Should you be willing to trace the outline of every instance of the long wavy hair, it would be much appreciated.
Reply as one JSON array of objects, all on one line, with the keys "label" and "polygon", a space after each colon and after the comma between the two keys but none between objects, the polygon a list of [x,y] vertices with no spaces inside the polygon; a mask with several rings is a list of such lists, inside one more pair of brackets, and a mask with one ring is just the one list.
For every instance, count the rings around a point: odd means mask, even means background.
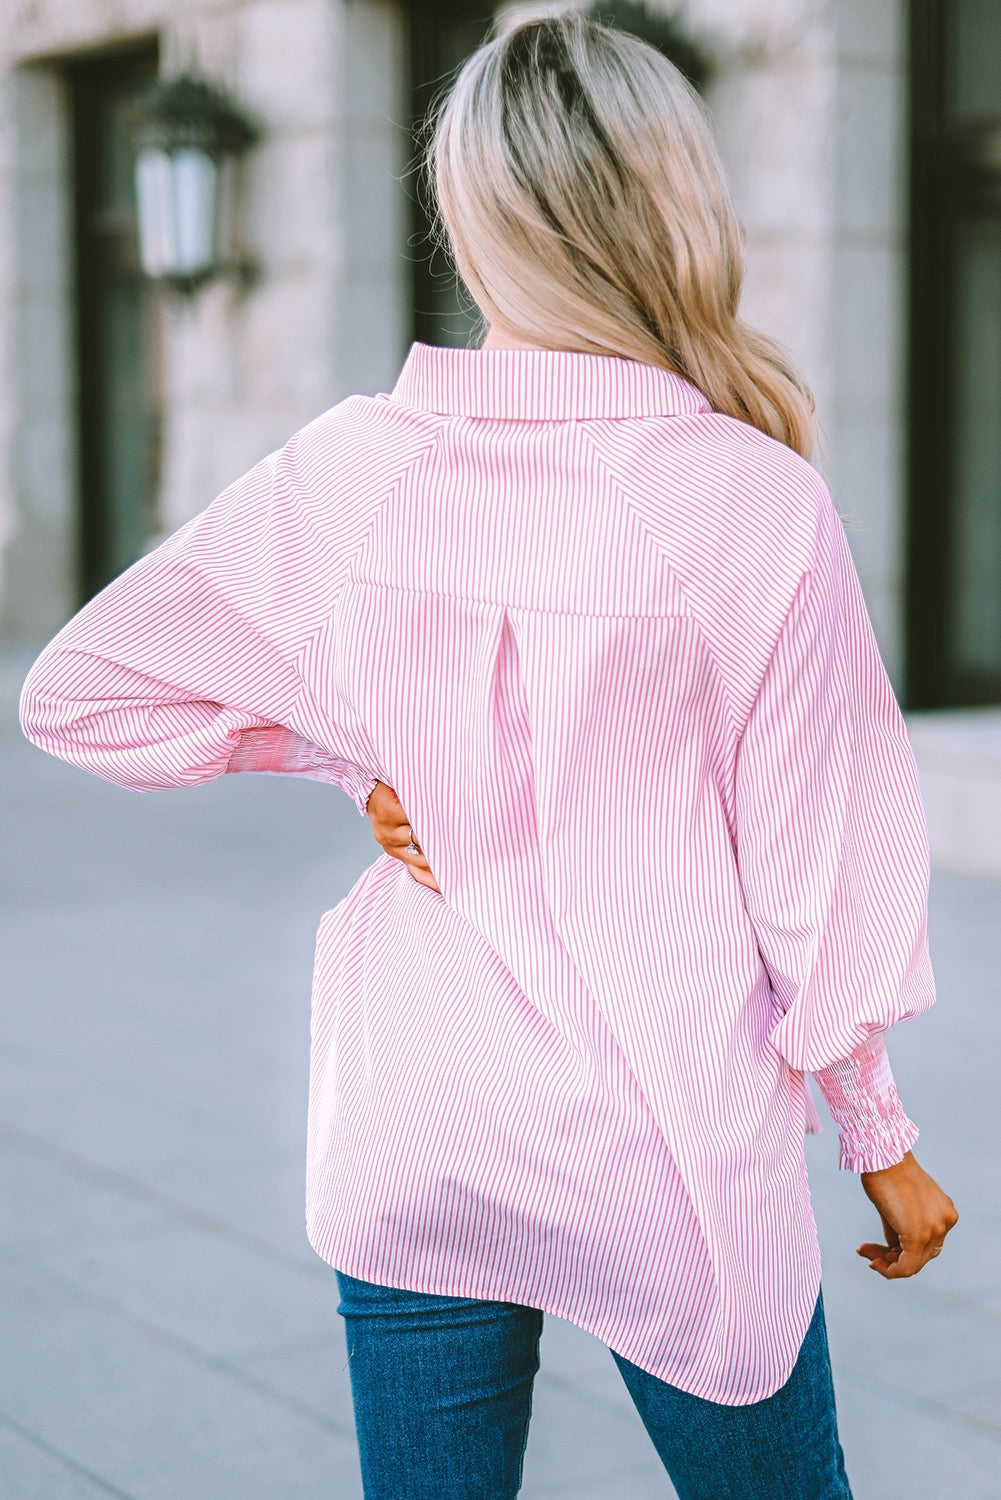
[{"label": "long wavy hair", "polygon": [[716,410],[748,423],[810,458],[815,442],[814,402],[781,346],[737,317],[743,277],[743,238],[705,107],[685,78],[662,53],[629,34],[571,13],[524,23],[471,54],[432,119],[427,165],[440,217],[458,272],[486,322],[529,344],[632,359],[672,370],[697,386]]}]

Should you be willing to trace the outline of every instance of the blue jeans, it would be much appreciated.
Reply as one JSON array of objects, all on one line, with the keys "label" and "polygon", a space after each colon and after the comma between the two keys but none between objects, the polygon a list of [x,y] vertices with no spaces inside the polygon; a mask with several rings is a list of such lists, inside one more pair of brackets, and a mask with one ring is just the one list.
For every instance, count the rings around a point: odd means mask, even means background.
[{"label": "blue jeans", "polygon": [[[352,1392],[366,1500],[513,1500],[520,1488],[542,1324],[541,1312],[515,1304],[423,1294],[378,1286],[337,1273],[345,1321]],[[771,1397],[741,1408],[721,1405],[682,1392],[613,1354],[625,1384],[681,1500],[851,1500],[838,1434],[822,1301],[820,1297],[790,1380]]]}]

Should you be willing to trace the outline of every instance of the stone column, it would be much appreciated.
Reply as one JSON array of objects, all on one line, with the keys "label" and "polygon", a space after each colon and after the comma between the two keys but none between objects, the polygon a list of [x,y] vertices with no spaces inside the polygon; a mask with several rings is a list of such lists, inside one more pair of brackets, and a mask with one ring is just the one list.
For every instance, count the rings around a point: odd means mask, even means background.
[{"label": "stone column", "polygon": [[64,620],[75,604],[77,525],[74,323],[71,295],[71,203],[67,190],[69,175],[68,107],[62,77],[53,69],[37,66],[0,68],[0,629],[7,638],[37,638]]}]

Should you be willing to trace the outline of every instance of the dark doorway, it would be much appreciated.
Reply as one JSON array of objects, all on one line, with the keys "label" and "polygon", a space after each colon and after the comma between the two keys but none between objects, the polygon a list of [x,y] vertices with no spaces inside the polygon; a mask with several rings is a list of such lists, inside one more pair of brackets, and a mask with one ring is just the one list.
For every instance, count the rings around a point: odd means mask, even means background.
[{"label": "dark doorway", "polygon": [[[421,128],[432,102],[472,51],[487,37],[492,23],[490,4],[471,5],[449,0],[417,0],[408,7],[413,139],[415,151],[422,149]],[[422,342],[437,345],[465,346],[470,343],[480,320],[457,281],[449,259],[442,250],[433,246],[432,223],[423,186],[414,193],[412,221],[413,308],[413,337]]]},{"label": "dark doorway", "polygon": [[1001,0],[918,0],[912,10],[912,189],[910,331],[911,358],[907,700],[916,709],[1001,702]]},{"label": "dark doorway", "polygon": [[73,103],[80,492],[81,497],[79,582],[81,603],[142,554],[156,534],[161,415],[159,309],[155,295],[140,275],[134,189],[131,109],[138,94],[157,77],[157,45],[151,41],[137,47],[79,61],[69,67]]}]

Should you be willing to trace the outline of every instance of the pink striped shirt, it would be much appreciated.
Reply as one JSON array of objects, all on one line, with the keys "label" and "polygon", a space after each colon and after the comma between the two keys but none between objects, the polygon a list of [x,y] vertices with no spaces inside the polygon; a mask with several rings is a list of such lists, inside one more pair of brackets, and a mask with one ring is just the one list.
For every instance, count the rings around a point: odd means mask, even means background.
[{"label": "pink striped shirt", "polygon": [[914,763],[901,715],[879,657],[840,520],[816,471],[785,447],[718,413],[685,379],[635,362],[563,352],[437,350],[415,345],[392,395],[343,401],[301,431],[91,602],[44,651],[23,689],[23,728],[42,748],[135,790],[184,787],[232,770],[278,770],[336,782],[363,807],[376,778],[395,786],[442,890],[438,895],[382,854],[319,925],[313,990],[306,1229],[318,1254],[349,1274],[389,1285],[532,1304],[569,1318],[651,1373],[700,1396],[734,1405],[764,1399],[788,1378],[817,1297],[819,1260],[802,1147],[811,1116],[803,1071],[815,1071],[841,1125],[843,1167],[890,1166],[917,1136],[896,1095],[879,1034],[934,1000],[926,937],[927,843]]}]

